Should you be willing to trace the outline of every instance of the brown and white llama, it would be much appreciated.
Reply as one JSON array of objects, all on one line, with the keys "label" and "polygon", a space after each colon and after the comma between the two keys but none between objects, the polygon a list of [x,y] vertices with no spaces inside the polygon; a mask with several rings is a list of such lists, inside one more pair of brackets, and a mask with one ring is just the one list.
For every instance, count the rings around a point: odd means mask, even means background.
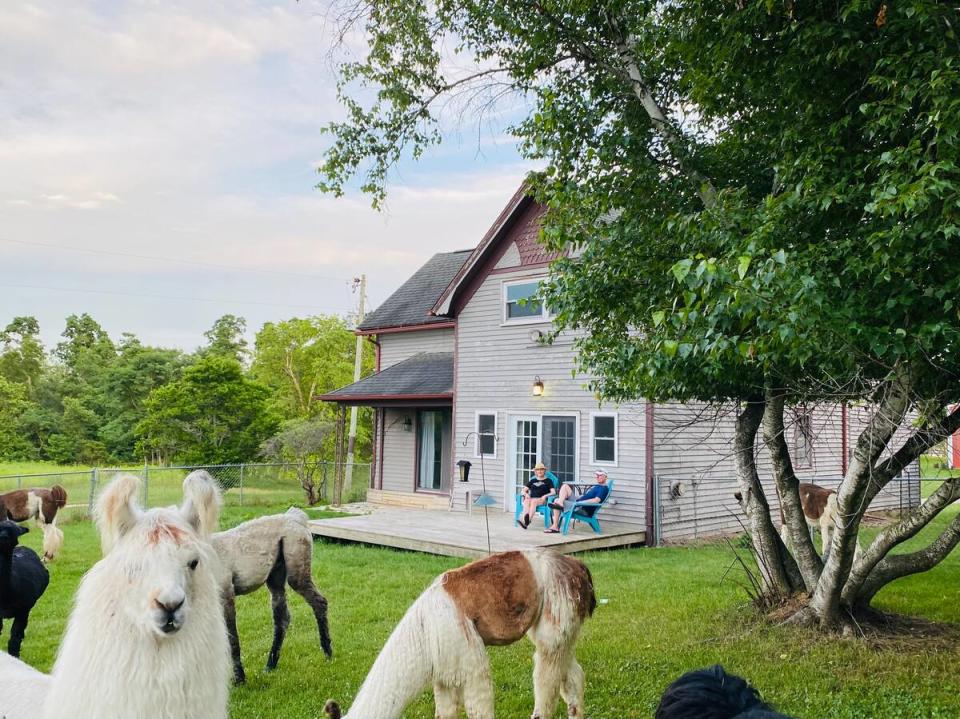
[{"label": "brown and white llama", "polygon": [[303,597],[313,611],[317,623],[321,646],[327,657],[333,656],[327,618],[327,602],[314,583],[312,576],[313,537],[308,527],[308,517],[301,509],[291,507],[286,513],[257,518],[243,523],[232,529],[214,534],[211,542],[221,561],[222,571],[220,578],[225,617],[230,643],[236,684],[245,682],[236,623],[235,597],[253,592],[266,584],[271,596],[274,625],[274,639],[266,664],[267,671],[276,668],[290,619],[285,590],[286,584]]},{"label": "brown and white llama", "polygon": [[[807,525],[812,537],[814,530],[819,529],[821,534],[821,542],[822,554],[826,557],[832,541],[834,527],[839,517],[836,491],[810,483],[801,482],[797,485],[801,506]],[[781,538],[787,548],[792,552],[792,548],[781,499],[780,508],[781,526],[780,533]],[[859,557],[861,548],[858,540],[855,551],[855,559]],[[738,492],[733,496],[742,504],[742,494]]]},{"label": "brown and white llama", "polygon": [[[575,658],[575,645],[583,623],[597,607],[592,579],[588,568],[579,560],[546,550],[501,552],[440,575],[414,602],[386,642],[344,719],[395,719],[426,686],[433,685],[437,719],[455,719],[462,705],[470,719],[492,719],[494,715],[493,683],[485,645],[508,645],[526,636],[534,643],[534,719],[552,719],[560,694],[566,704],[568,717],[583,717],[584,672]],[[341,709],[331,700],[324,708],[331,719],[341,719]]]},{"label": "brown and white llama", "polygon": [[[51,719],[128,719],[132,717],[150,717],[226,719],[230,670],[227,637],[219,593],[219,562],[205,529],[215,525],[220,505],[219,490],[205,472],[193,472],[184,481],[182,506],[142,510],[138,505],[139,479],[121,474],[108,485],[98,499],[96,514],[104,555],[83,577],[52,673],[47,680],[46,697],[35,693],[24,696],[0,692],[0,716]],[[0,659],[0,680],[42,687],[44,683],[27,666]]]},{"label": "brown and white llama", "polygon": [[67,491],[60,485],[55,485],[49,488],[34,488],[13,490],[0,496],[0,502],[5,506],[10,518],[16,522],[23,522],[33,518],[43,533],[43,541],[44,561],[53,560],[61,547],[63,540],[63,532],[56,525],[56,518],[59,510],[65,506],[67,501]]}]

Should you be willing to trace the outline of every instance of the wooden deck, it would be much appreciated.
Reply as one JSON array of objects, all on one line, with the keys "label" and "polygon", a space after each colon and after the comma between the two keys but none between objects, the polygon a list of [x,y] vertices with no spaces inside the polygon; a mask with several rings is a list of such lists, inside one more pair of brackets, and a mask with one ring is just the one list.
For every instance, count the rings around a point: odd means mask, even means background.
[{"label": "wooden deck", "polygon": [[[367,514],[341,518],[312,520],[310,526],[312,533],[322,537],[458,557],[475,558],[487,555],[487,540],[483,510],[476,510],[471,514],[447,511],[382,506]],[[602,534],[596,535],[587,525],[579,524],[567,534],[544,534],[542,520],[534,521],[527,530],[513,526],[513,517],[497,509],[488,509],[491,549],[495,552],[548,546],[564,554],[603,548],[621,547],[644,544],[645,534],[638,526],[601,521]]]}]

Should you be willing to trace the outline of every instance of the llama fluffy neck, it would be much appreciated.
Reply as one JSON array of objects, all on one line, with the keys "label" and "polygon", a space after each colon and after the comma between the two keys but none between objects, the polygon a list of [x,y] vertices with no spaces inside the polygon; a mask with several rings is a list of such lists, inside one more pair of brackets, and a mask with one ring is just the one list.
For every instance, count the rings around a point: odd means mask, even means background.
[{"label": "llama fluffy neck", "polygon": [[[180,633],[170,637],[159,637],[132,621],[124,609],[126,580],[122,567],[111,566],[108,558],[93,568],[84,579],[77,593],[75,606],[51,676],[51,689],[44,705],[43,719],[116,719],[153,716],[169,719],[226,719],[229,667],[226,633],[216,582],[211,572],[197,577],[198,582],[189,617]],[[215,563],[211,550],[207,550],[201,562]]]},{"label": "llama fluffy neck", "polygon": [[435,617],[431,617],[425,606],[425,599],[430,593],[429,589],[410,608],[390,636],[362,685],[345,719],[398,719],[406,706],[431,682],[433,674],[433,664],[428,645],[432,633],[429,624]]}]

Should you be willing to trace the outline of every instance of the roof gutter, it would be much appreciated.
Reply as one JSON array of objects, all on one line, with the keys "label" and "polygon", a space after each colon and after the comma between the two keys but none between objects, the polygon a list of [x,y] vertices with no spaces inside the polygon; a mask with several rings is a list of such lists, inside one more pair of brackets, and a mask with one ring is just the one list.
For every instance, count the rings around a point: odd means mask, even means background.
[{"label": "roof gutter", "polygon": [[412,325],[378,328],[356,329],[354,334],[361,335],[377,335],[440,329],[449,329],[455,327],[455,320],[435,322]]}]

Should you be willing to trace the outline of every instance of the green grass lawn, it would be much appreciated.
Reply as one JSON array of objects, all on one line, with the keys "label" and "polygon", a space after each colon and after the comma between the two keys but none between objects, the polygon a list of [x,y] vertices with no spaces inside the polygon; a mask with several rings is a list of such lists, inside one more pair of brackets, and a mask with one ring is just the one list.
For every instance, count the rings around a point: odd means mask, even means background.
[{"label": "green grass lawn", "polygon": [[[870,717],[943,718],[960,716],[960,687],[956,674],[960,650],[944,642],[828,640],[805,631],[771,626],[758,618],[748,606],[735,569],[723,580],[733,556],[725,545],[609,551],[582,555],[592,570],[602,604],[586,626],[577,651],[587,675],[587,715],[593,719],[649,718],[665,685],[684,671],[718,662],[749,679],[782,710],[802,719]],[[461,560],[361,546],[317,543],[314,559],[314,577],[329,601],[335,658],[328,662],[320,649],[312,616],[301,598],[289,593],[293,619],[278,671],[268,674],[262,671],[273,632],[266,590],[238,599],[238,619],[249,684],[232,692],[232,718],[321,718],[323,702],[331,696],[348,706],[383,643],[410,603],[438,573],[461,564]],[[62,556],[51,568],[51,586],[33,611],[22,658],[45,671],[51,667],[80,576],[99,556],[98,540],[90,523],[78,521],[64,525],[66,540]],[[933,571],[895,583],[878,596],[878,607],[960,625],[960,558],[955,554]],[[532,708],[532,647],[526,641],[490,651],[495,678],[498,717],[528,717]],[[262,512],[263,508],[226,508],[222,524],[225,528]],[[427,693],[404,714],[409,718],[432,718],[432,698]],[[903,550],[920,545],[957,512],[954,508]],[[23,538],[36,549],[41,536],[35,530]]]}]

